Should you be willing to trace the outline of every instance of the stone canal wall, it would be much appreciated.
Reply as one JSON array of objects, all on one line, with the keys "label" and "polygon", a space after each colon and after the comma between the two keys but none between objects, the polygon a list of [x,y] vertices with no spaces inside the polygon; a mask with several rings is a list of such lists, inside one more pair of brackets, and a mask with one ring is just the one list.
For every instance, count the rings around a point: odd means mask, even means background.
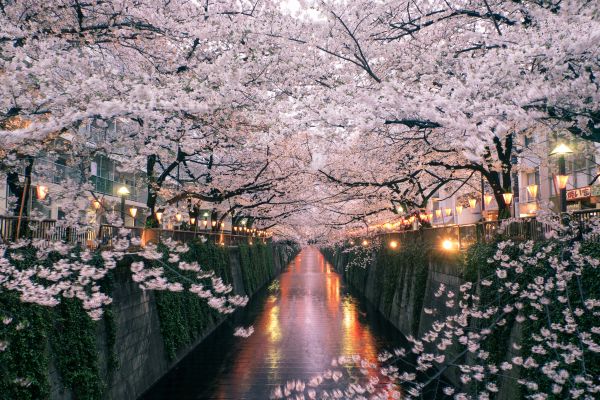
[{"label": "stone canal wall", "polygon": [[[101,394],[81,397],[74,394],[73,388],[66,387],[54,357],[50,357],[49,375],[50,398],[54,400],[68,400],[76,398],[98,398],[116,400],[134,399],[138,397],[195,347],[225,319],[211,310],[193,294],[143,291],[132,281],[126,271],[116,271],[112,285],[113,306],[111,311],[113,322],[112,336],[105,324],[99,323],[96,327],[96,344],[98,377],[102,382]],[[225,281],[233,285],[235,293],[252,296],[256,291],[279,274],[297,252],[292,246],[283,244],[259,245],[224,248],[208,245],[198,250],[198,258],[201,264],[208,267],[212,262]]]}]

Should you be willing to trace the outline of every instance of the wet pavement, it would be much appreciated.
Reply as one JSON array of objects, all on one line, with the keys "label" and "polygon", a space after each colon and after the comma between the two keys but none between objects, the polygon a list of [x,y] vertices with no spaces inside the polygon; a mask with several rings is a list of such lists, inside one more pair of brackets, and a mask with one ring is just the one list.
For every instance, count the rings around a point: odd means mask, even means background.
[{"label": "wet pavement", "polygon": [[[293,260],[285,271],[267,287],[255,295],[248,306],[219,328],[141,398],[145,400],[166,399],[268,399],[274,387],[289,380],[298,379],[307,380],[311,377],[328,369],[333,358],[342,355],[360,354],[364,358],[376,362],[378,352],[398,345],[404,342],[400,334],[363,300],[350,293],[344,286],[339,275],[316,248],[306,248]],[[255,333],[248,338],[233,337],[233,328],[240,326],[254,325]]]}]

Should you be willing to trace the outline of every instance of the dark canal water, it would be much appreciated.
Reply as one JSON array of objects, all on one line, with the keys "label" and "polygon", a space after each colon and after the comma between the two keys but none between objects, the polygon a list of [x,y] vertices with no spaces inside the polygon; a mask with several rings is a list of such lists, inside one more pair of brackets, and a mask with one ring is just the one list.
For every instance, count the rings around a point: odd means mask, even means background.
[{"label": "dark canal water", "polygon": [[[343,284],[340,276],[316,248],[306,248],[291,262],[286,270],[267,288],[256,294],[248,306],[219,328],[143,396],[143,400],[172,399],[268,399],[274,387],[294,379],[305,380],[330,368],[331,360],[337,356],[358,354],[373,362],[377,362],[377,353],[405,343],[399,332],[364,301],[351,293]],[[247,339],[233,336],[234,327],[254,325],[255,333]]]}]

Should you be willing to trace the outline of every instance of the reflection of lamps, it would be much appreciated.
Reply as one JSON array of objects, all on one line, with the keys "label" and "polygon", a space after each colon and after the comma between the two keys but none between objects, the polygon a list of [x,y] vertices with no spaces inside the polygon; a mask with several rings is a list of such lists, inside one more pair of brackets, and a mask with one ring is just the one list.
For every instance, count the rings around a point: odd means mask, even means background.
[{"label": "reflection of lamps", "polygon": [[537,198],[538,189],[538,185],[536,184],[531,184],[527,186],[527,192],[531,199],[536,200]]},{"label": "reflection of lamps", "polygon": [[130,215],[135,219],[136,215],[137,215],[137,211],[138,211],[136,207],[131,207],[129,210]]},{"label": "reflection of lamps", "polygon": [[560,208],[560,212],[566,212],[566,186],[568,181],[568,177],[566,174],[566,167],[565,156],[574,152],[565,144],[560,143],[552,150],[550,154],[559,156],[558,161],[558,165],[559,171],[555,178],[556,184],[560,193],[559,192]]},{"label": "reflection of lamps", "polygon": [[459,205],[457,206],[456,207],[456,212],[459,216],[461,215],[463,210],[463,206]]},{"label": "reflection of lamps", "polygon": [[157,211],[155,214],[158,222],[161,223],[161,219],[162,219],[163,212]]},{"label": "reflection of lamps", "polygon": [[484,197],[484,201],[486,206],[489,206],[493,198],[494,197],[490,194],[485,194]]},{"label": "reflection of lamps", "polygon": [[477,200],[475,198],[471,198],[467,201],[469,202],[469,207],[471,208],[475,208],[477,204]]},{"label": "reflection of lamps", "polygon": [[513,193],[509,192],[505,192],[507,193],[503,193],[503,195],[504,201],[507,206],[511,204],[512,202],[513,197]]},{"label": "reflection of lamps", "polygon": [[389,244],[390,248],[395,249],[398,247],[398,242],[394,240],[390,241]]},{"label": "reflection of lamps", "polygon": [[452,209],[450,208],[446,208],[445,211],[446,216],[450,216],[452,212]]},{"label": "reflection of lamps", "polygon": [[436,218],[440,218],[442,214],[441,215],[441,211],[440,209],[436,209],[435,212]]},{"label": "reflection of lamps", "polygon": [[36,193],[38,200],[44,200],[48,194],[49,190],[48,186],[38,185],[36,189]]}]

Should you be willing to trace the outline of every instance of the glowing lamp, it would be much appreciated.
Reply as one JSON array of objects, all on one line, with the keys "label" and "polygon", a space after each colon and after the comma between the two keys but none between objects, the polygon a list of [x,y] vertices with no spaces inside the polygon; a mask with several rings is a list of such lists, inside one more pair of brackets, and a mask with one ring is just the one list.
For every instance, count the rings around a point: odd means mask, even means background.
[{"label": "glowing lamp", "polygon": [[467,201],[469,202],[469,207],[471,208],[475,208],[477,204],[477,200],[475,198],[471,198]]},{"label": "glowing lamp", "polygon": [[484,201],[486,206],[489,206],[493,198],[494,197],[490,194],[485,194],[484,197]]},{"label": "glowing lamp", "polygon": [[389,223],[385,223],[384,226],[386,229],[391,230],[393,228],[392,224],[388,222]]},{"label": "glowing lamp", "polygon": [[538,189],[538,185],[536,184],[532,184],[527,186],[527,191],[530,197],[531,198],[535,200],[537,197]]},{"label": "glowing lamp", "polygon": [[135,218],[137,214],[138,209],[135,207],[131,207],[130,209],[129,207],[129,212],[131,216],[131,217],[135,219]]},{"label": "glowing lamp", "polygon": [[190,223],[191,225],[195,225],[196,221],[196,218],[192,217],[190,219]]},{"label": "glowing lamp", "polygon": [[455,242],[449,239],[445,239],[444,241],[443,239],[441,246],[444,251],[452,251],[456,249],[457,245]]},{"label": "glowing lamp", "polygon": [[450,216],[452,213],[452,209],[450,208],[446,208],[445,211],[446,216]]},{"label": "glowing lamp", "polygon": [[396,249],[398,246],[398,242],[394,240],[393,240],[389,242],[389,247],[392,249]]},{"label": "glowing lamp", "polygon": [[557,155],[562,156],[573,153],[573,150],[567,145],[563,143],[560,143],[551,151],[550,155]]},{"label": "glowing lamp", "polygon": [[510,205],[512,203],[513,197],[513,193],[507,192],[508,193],[503,193],[503,195],[504,201],[506,205]]},{"label": "glowing lamp", "polygon": [[216,225],[216,221],[212,221],[211,224],[212,227],[215,227]]},{"label": "glowing lamp", "polygon": [[101,205],[100,201],[96,200],[94,200],[92,204],[93,208],[97,210],[101,208]]},{"label": "glowing lamp", "polygon": [[354,245],[356,243],[352,240],[350,240],[349,243],[350,245]]},{"label": "glowing lamp", "polygon": [[456,211],[457,215],[462,215],[463,207],[464,206],[459,205],[457,206],[456,207]]},{"label": "glowing lamp", "polygon": [[436,218],[440,218],[442,214],[440,209],[439,209],[435,210],[435,212]]},{"label": "glowing lamp", "polygon": [[39,201],[40,200],[44,200],[48,194],[49,193],[49,189],[47,186],[39,185],[36,188],[36,195]]},{"label": "glowing lamp", "polygon": [[555,178],[555,182],[558,189],[561,190],[566,189],[567,184],[569,179],[569,175],[556,175]]},{"label": "glowing lamp", "polygon": [[204,227],[206,227],[208,223],[209,222],[205,219],[204,218],[203,223]]},{"label": "glowing lamp", "polygon": [[182,218],[182,215],[179,213],[178,212],[175,216],[175,217],[177,221],[177,222],[181,222]]},{"label": "glowing lamp", "polygon": [[369,243],[367,240],[363,240],[362,243],[362,245],[366,247]]},{"label": "glowing lamp", "polygon": [[157,220],[160,224],[162,218],[163,212],[158,211],[158,212],[155,213],[155,215],[157,219]]},{"label": "glowing lamp", "polygon": [[129,189],[125,186],[122,186],[118,189],[117,193],[119,196],[124,197],[129,195],[130,193]]}]

